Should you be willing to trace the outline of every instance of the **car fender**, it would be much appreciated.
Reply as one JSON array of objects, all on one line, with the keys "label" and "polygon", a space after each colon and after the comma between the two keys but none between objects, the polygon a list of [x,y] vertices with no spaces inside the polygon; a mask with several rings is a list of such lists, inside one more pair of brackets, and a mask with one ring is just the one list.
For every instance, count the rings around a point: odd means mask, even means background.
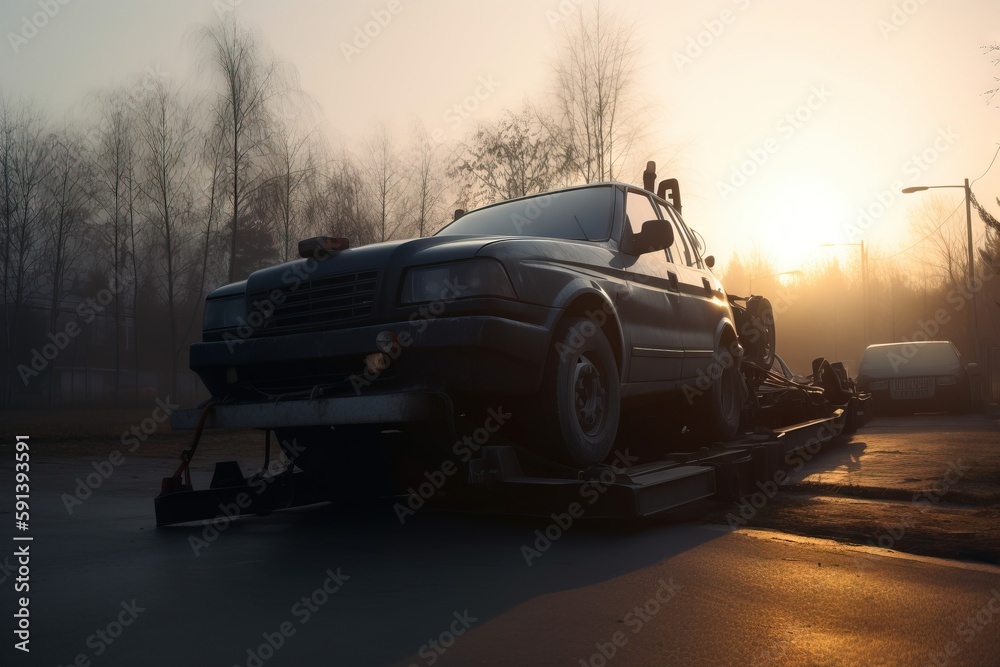
[{"label": "car fender", "polygon": [[[553,338],[559,322],[569,314],[587,318],[590,313],[603,313],[607,319],[597,322],[601,317],[589,317],[604,328],[605,323],[611,326],[605,329],[619,365],[619,375],[624,378],[624,372],[627,365],[627,348],[622,327],[615,304],[616,298],[608,293],[602,285],[594,280],[581,277],[564,285],[554,300],[555,311],[550,330]],[[550,340],[550,346],[554,343]]]},{"label": "car fender", "polygon": [[736,346],[730,348],[736,358],[736,362],[739,363],[743,356],[743,348],[739,341],[737,330],[733,320],[731,316],[727,316],[720,319],[716,327],[713,339],[714,341],[714,346],[716,350],[720,349],[722,340],[727,331],[730,330]]}]

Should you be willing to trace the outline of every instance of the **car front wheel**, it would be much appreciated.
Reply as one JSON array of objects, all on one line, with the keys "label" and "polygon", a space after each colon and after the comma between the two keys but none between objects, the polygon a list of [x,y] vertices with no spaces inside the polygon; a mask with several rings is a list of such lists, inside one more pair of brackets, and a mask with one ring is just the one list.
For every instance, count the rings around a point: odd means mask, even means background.
[{"label": "car front wheel", "polygon": [[613,351],[603,332],[593,321],[583,318],[571,318],[562,324],[554,337],[555,342],[547,363],[540,400],[541,448],[553,458],[570,466],[587,467],[600,462],[608,456],[614,444],[620,418],[620,384]]}]

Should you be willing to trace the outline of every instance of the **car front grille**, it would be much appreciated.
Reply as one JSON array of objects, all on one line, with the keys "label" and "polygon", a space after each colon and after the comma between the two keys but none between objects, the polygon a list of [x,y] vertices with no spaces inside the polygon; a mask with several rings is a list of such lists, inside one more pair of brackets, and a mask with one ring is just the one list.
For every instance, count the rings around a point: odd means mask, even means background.
[{"label": "car front grille", "polygon": [[303,282],[295,288],[278,288],[284,298],[276,299],[272,297],[274,290],[261,291],[248,296],[248,311],[262,310],[254,302],[273,305],[273,311],[254,332],[254,336],[272,336],[335,328],[343,324],[358,322],[372,315],[379,284],[379,271],[362,271],[315,278]]}]

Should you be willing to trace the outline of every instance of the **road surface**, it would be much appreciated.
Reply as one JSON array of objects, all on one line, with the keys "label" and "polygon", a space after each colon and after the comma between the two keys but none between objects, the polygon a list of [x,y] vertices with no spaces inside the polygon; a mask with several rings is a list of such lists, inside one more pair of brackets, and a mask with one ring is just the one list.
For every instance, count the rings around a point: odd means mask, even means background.
[{"label": "road surface", "polygon": [[[93,469],[90,458],[62,459],[38,454],[33,461],[30,581],[30,655],[13,650],[14,575],[3,573],[4,665],[376,665],[995,665],[1000,649],[1000,568],[928,559],[775,533],[739,530],[696,522],[659,522],[625,528],[579,521],[563,529],[538,520],[510,520],[421,511],[401,525],[389,505],[346,512],[324,505],[211,525],[153,528],[152,499],[174,462],[156,459],[129,459],[80,504],[66,505],[79,477]],[[5,528],[0,561],[10,567],[13,530]],[[0,475],[13,477],[11,449],[4,447]],[[558,538],[547,545],[535,531]]]}]

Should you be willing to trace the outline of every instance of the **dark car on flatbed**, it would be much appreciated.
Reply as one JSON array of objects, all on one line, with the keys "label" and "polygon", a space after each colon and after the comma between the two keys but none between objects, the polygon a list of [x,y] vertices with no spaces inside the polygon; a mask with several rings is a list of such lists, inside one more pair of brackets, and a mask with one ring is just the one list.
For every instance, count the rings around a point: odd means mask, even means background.
[{"label": "dark car on flatbed", "polygon": [[[647,190],[615,182],[575,187],[498,203],[465,213],[431,237],[348,248],[346,240],[321,237],[300,243],[302,259],[252,273],[247,280],[219,288],[206,298],[203,342],[192,345],[189,361],[217,402],[268,405],[281,401],[322,397],[396,397],[433,391],[449,396],[459,412],[472,405],[516,406],[532,450],[546,459],[581,468],[600,463],[611,453],[624,411],[660,411],[668,402],[685,406],[679,412],[714,439],[732,438],[737,432],[746,389],[739,372],[740,346],[732,307],[697,238],[682,220],[677,206]],[[280,433],[312,450],[337,448],[337,430],[305,426]]]}]

